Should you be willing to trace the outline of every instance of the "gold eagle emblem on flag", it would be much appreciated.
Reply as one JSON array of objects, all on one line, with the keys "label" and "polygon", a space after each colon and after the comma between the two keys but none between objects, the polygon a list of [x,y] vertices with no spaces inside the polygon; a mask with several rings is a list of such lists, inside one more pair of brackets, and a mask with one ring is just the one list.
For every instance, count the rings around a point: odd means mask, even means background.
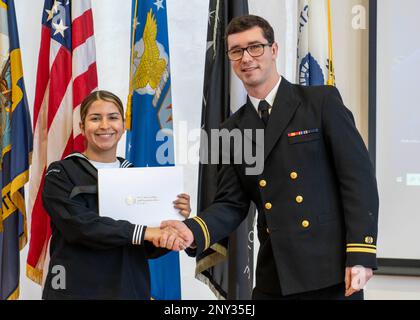
[{"label": "gold eagle emblem on flag", "polygon": [[[160,53],[156,39],[157,33],[157,25],[156,20],[150,9],[147,18],[143,34],[144,51],[140,59],[140,62],[134,74],[133,79],[132,88],[136,90],[140,88],[145,88],[148,84],[154,91],[158,86],[166,69],[167,63],[164,59],[160,58]],[[139,52],[135,50],[135,58],[138,59]]]}]

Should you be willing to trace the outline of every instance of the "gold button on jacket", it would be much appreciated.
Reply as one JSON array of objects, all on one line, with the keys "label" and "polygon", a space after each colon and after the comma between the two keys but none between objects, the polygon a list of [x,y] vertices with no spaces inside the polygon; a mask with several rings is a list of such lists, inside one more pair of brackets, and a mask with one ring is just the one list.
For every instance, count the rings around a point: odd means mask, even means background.
[{"label": "gold button on jacket", "polygon": [[267,181],[265,180],[260,180],[259,184],[261,188],[262,186],[262,188],[266,187],[267,183]]},{"label": "gold button on jacket", "polygon": [[310,222],[307,220],[303,220],[302,223],[302,227],[304,228],[308,228],[310,226]]},{"label": "gold button on jacket", "polygon": [[272,204],[268,202],[268,203],[265,204],[265,209],[270,210],[272,209]]},{"label": "gold button on jacket", "polygon": [[298,178],[298,174],[295,172],[291,172],[290,177],[292,180],[296,180]]},{"label": "gold button on jacket", "polygon": [[296,198],[296,202],[300,204],[301,203],[303,202],[303,197],[301,196],[297,196]]}]

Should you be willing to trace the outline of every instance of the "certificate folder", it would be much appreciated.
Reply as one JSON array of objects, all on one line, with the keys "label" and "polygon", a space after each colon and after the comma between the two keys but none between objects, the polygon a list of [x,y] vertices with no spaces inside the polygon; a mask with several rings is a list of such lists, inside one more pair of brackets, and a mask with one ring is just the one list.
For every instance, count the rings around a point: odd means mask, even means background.
[{"label": "certificate folder", "polygon": [[183,216],[174,207],[173,201],[177,199],[177,195],[183,192],[183,172],[182,167],[147,167],[141,168],[98,169],[98,180],[99,214],[105,216],[118,220],[125,220],[135,224],[158,227],[163,220],[184,220]]}]

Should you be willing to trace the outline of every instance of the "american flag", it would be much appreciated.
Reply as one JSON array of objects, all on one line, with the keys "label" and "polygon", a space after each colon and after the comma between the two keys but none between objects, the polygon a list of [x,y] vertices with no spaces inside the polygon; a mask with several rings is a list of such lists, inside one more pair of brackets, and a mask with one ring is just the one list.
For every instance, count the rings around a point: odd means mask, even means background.
[{"label": "american flag", "polygon": [[29,194],[29,212],[31,212],[31,229],[30,246],[27,261],[27,276],[37,283],[42,284],[44,266],[48,268],[48,244],[51,234],[49,218],[42,205],[41,194],[44,178],[45,170],[51,162],[61,159],[73,151],[84,151],[84,141],[79,129],[80,113],[80,104],[87,95],[97,88],[97,75],[93,20],[90,0],[45,0],[42,16],[42,26],[34,107],[34,140],[33,155]]}]

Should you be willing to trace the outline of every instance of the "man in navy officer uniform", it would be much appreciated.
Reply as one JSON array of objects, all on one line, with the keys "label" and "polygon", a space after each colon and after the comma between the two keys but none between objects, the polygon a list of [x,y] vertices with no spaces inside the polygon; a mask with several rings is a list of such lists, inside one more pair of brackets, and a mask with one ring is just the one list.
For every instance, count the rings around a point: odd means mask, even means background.
[{"label": "man in navy officer uniform", "polygon": [[[247,175],[245,164],[232,164],[221,165],[218,182],[218,192],[212,205],[195,217],[184,221],[167,221],[162,223],[162,227],[172,227],[183,235],[189,254],[198,254],[232,233],[246,217],[250,200],[258,207],[258,236],[260,243],[256,272],[256,286],[253,292],[253,299],[364,299],[361,287],[372,275],[372,269],[377,268],[376,253],[377,225],[379,200],[374,170],[364,143],[356,128],[352,114],[344,105],[338,90],[331,86],[306,87],[292,84],[278,74],[276,67],[278,48],[272,27],[261,17],[249,15],[233,19],[226,31],[228,53],[234,72],[242,81],[248,93],[248,102],[221,126],[227,130],[264,129],[264,167],[261,175]],[[174,236],[162,239],[161,246],[177,250],[184,248],[175,246]]]}]

